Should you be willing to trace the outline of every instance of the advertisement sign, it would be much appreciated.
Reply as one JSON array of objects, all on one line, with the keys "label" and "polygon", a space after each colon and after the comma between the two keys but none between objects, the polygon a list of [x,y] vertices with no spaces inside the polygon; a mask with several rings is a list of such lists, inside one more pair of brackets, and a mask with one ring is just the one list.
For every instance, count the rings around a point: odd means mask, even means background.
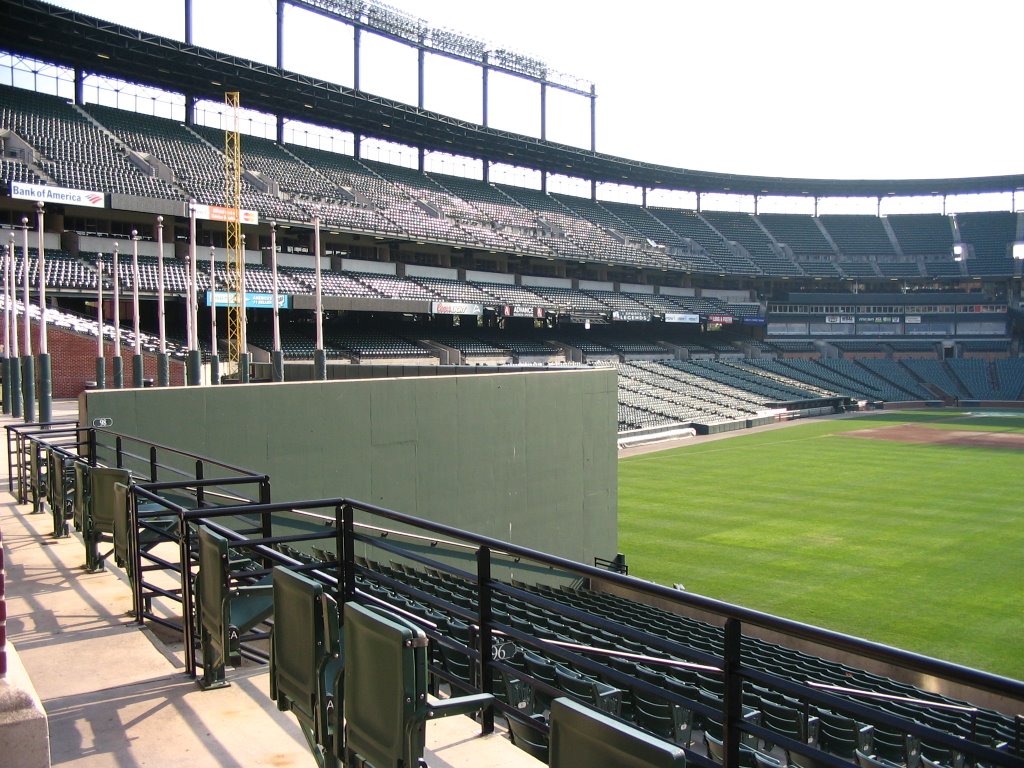
[{"label": "advertisement sign", "polygon": [[826,323],[835,324],[854,324],[855,320],[854,316],[846,315],[827,315],[825,319]]},{"label": "advertisement sign", "polygon": [[699,314],[689,313],[678,313],[666,312],[664,316],[664,322],[669,323],[688,323],[695,324],[700,322]]},{"label": "advertisement sign", "polygon": [[[211,306],[215,302],[217,307],[238,307],[238,293],[233,291],[206,291],[206,298],[207,306]],[[245,297],[245,308],[269,309],[273,308],[273,293],[250,293],[246,292]],[[278,309],[287,309],[290,305],[290,296],[278,294]]]},{"label": "advertisement sign", "polygon": [[200,219],[224,222],[233,222],[240,216],[240,224],[255,225],[259,223],[258,213],[254,210],[240,209],[236,209],[227,207],[196,204],[192,207],[195,211],[196,218]]},{"label": "advertisement sign", "polygon": [[648,312],[633,310],[616,310],[611,313],[612,320],[618,321],[641,322],[651,321],[652,313]]},{"label": "advertisement sign", "polygon": [[453,315],[470,315],[483,316],[483,308],[481,304],[477,304],[460,302],[432,302],[431,307],[432,314]]},{"label": "advertisement sign", "polygon": [[534,307],[515,305],[504,305],[502,308],[502,317],[526,318],[543,319],[545,316],[545,310],[540,307]]},{"label": "advertisement sign", "polygon": [[14,181],[10,182],[10,196],[15,199],[20,199],[96,208],[104,208],[106,199],[103,193],[93,191],[24,183]]},{"label": "advertisement sign", "polygon": [[732,324],[734,321],[734,317],[727,315],[714,314],[708,316],[708,320],[710,323],[725,324]]}]

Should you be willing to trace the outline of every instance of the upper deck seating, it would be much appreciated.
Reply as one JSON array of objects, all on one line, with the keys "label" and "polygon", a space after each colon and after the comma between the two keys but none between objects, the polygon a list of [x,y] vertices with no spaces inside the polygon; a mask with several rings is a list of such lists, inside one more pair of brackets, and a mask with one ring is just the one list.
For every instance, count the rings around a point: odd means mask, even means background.
[{"label": "upper deck seating", "polygon": [[801,269],[789,258],[781,254],[773,240],[758,224],[755,217],[749,214],[731,212],[705,211],[702,216],[728,240],[736,241],[749,253],[751,258],[765,274],[775,276],[798,276],[802,274]]},{"label": "upper deck seating", "polygon": [[947,256],[952,254],[953,239],[952,218],[939,214],[894,214],[887,217],[889,224],[897,238],[903,253],[907,255],[934,255]]},{"label": "upper deck seating", "polygon": [[848,256],[893,256],[897,255],[880,218],[876,216],[840,214],[822,215],[819,219],[842,253]]},{"label": "upper deck seating", "polygon": [[163,180],[146,173],[130,161],[124,148],[83,115],[76,107],[63,98],[0,85],[0,128],[9,129],[31,145],[39,153],[38,166],[61,186],[107,193],[113,192],[164,199],[181,199],[181,195]]},{"label": "upper deck seating", "polygon": [[804,262],[804,257],[827,257],[830,261],[835,255],[835,250],[818,226],[818,220],[811,216],[799,214],[759,214],[758,219],[773,236],[776,242],[788,245],[800,262]]},{"label": "upper deck seating", "polygon": [[973,255],[963,263],[970,275],[991,276],[1013,275],[1014,265],[1009,251],[1010,245],[1016,238],[1018,214],[1000,211],[956,214],[956,219],[962,241],[970,244],[973,248]]}]

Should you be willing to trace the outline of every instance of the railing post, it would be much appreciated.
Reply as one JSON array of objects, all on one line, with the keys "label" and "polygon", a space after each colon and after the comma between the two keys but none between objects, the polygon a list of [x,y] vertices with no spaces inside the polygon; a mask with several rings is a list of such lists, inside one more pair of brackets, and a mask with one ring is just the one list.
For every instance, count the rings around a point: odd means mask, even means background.
[{"label": "railing post", "polygon": [[741,625],[739,619],[729,618],[725,622],[723,660],[724,686],[723,705],[723,736],[724,768],[738,768],[741,735],[740,724],[742,718],[742,680],[739,674],[741,655]]},{"label": "railing post", "polygon": [[115,439],[115,466],[118,468],[123,468],[123,447],[122,438],[119,434]]},{"label": "railing post", "polygon": [[[491,565],[490,548],[482,545],[477,551],[478,622],[479,626],[478,639],[479,662],[478,677],[481,692],[493,695],[494,689],[492,658],[492,625],[493,617],[492,608]],[[492,733],[494,729],[494,707],[486,707],[481,714],[481,731],[484,735]]]},{"label": "railing post", "polygon": [[87,444],[88,446],[87,450],[88,454],[87,458],[89,465],[93,467],[97,466],[97,443],[96,432],[94,428],[90,428],[88,432]]},{"label": "railing post", "polygon": [[135,617],[136,623],[142,625],[144,621],[143,581],[141,563],[141,548],[139,544],[139,537],[141,533],[139,526],[138,505],[138,496],[134,491],[133,486],[129,486],[129,523],[131,530],[129,542],[130,552],[129,550],[130,566],[133,576],[129,581],[133,587],[133,597],[135,605]]},{"label": "railing post", "polygon": [[[269,512],[265,511],[261,513],[261,535],[265,538],[271,538],[273,535],[273,514]],[[259,485],[259,504],[268,504],[271,502],[270,489],[270,479],[268,475],[264,475],[261,479]],[[269,556],[263,556],[261,560],[263,567],[268,568],[273,567],[273,563]]]},{"label": "railing post", "polygon": [[16,434],[17,473],[18,479],[16,497],[19,504],[26,504],[25,485],[25,474],[24,437],[20,432]]},{"label": "railing post", "polygon": [[[204,467],[201,459],[197,459],[195,463],[195,474],[196,480],[202,480],[204,476]],[[196,485],[196,495],[197,507],[202,508],[204,505],[204,488],[200,485]]]},{"label": "railing post", "polygon": [[194,604],[192,584],[190,526],[184,515],[179,513],[179,533],[181,569],[182,611],[182,619],[185,671],[192,678],[196,678],[196,659],[194,643]]},{"label": "railing post", "polygon": [[354,552],[354,510],[351,503],[345,502],[336,511],[336,516],[340,518],[336,521],[337,537],[336,545],[339,573],[339,578],[342,594],[338,596],[339,603],[347,602],[355,598],[356,586]]},{"label": "railing post", "polygon": [[157,450],[155,446],[150,446],[149,456],[150,470],[150,482],[158,482]]},{"label": "railing post", "polygon": [[13,470],[14,466],[14,452],[12,449],[12,438],[13,432],[11,426],[7,425],[5,429],[7,437],[8,480],[8,490],[13,496],[14,488],[14,474]]}]

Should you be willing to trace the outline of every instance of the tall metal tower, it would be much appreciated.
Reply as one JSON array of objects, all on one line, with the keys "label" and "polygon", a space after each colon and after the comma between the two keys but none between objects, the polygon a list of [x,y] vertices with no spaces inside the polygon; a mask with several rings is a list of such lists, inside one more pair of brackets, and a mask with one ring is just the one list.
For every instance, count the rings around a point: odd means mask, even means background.
[{"label": "tall metal tower", "polygon": [[240,137],[238,129],[239,92],[225,92],[225,104],[230,108],[229,123],[225,130],[225,206],[234,213],[228,215],[226,225],[226,252],[227,290],[230,297],[227,308],[227,332],[228,350],[227,367],[229,372],[238,372],[241,355],[246,352],[245,324],[244,320],[245,302],[244,274],[245,270],[243,243],[241,235],[241,178]]}]

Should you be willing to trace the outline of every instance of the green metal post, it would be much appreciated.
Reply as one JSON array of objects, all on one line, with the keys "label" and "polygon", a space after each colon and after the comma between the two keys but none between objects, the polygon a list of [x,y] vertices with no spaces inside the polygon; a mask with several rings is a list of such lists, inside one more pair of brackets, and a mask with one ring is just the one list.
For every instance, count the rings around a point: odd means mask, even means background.
[{"label": "green metal post", "polygon": [[240,354],[239,359],[239,383],[249,383],[251,379],[250,372],[250,354],[246,352]]},{"label": "green metal post", "polygon": [[122,389],[124,386],[124,374],[123,357],[119,355],[115,355],[112,360],[113,368],[113,387],[116,389]]},{"label": "green metal post", "polygon": [[35,380],[34,369],[34,358],[30,355],[23,355],[21,362],[21,370],[23,401],[23,417],[26,423],[32,423],[36,421]]},{"label": "green metal post", "polygon": [[2,408],[4,414],[11,414],[11,391],[10,387],[11,381],[11,369],[10,358],[6,356],[2,358],[2,389]]},{"label": "green metal post", "polygon": [[141,354],[134,354],[132,359],[133,377],[133,387],[140,388],[144,386],[144,356]]},{"label": "green metal post", "polygon": [[162,352],[157,355],[157,370],[158,386],[162,387],[166,387],[170,386],[170,366],[169,353]]},{"label": "green metal post", "polygon": [[10,361],[11,391],[11,415],[16,418],[20,418],[23,413],[23,404],[21,386],[20,366],[18,358],[12,357]]},{"label": "green metal post", "polygon": [[201,352],[197,349],[189,350],[187,358],[187,384],[190,386],[199,386],[201,383]]},{"label": "green metal post", "polygon": [[41,353],[38,357],[39,387],[39,422],[46,423],[52,421],[52,365],[51,356],[47,353]]},{"label": "green metal post", "polygon": [[282,350],[277,350],[272,353],[272,379],[276,382],[284,382],[284,358]]}]

